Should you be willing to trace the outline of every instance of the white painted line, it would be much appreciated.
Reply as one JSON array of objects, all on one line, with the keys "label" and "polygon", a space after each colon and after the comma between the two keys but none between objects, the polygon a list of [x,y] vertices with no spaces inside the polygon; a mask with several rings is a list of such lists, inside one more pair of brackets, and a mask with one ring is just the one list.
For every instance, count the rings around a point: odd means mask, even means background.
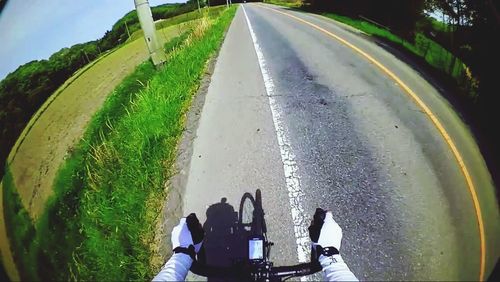
[{"label": "white painted line", "polygon": [[274,83],[266,66],[266,62],[254,32],[250,21],[245,10],[244,5],[242,5],[247,24],[252,38],[268,98],[279,147],[284,170],[285,177],[294,228],[294,232],[296,240],[298,258],[299,262],[308,262],[310,253],[310,241],[307,228],[308,222],[307,217],[302,206],[302,198],[304,195],[300,185],[300,178],[297,165],[282,118],[282,112],[274,96]]}]

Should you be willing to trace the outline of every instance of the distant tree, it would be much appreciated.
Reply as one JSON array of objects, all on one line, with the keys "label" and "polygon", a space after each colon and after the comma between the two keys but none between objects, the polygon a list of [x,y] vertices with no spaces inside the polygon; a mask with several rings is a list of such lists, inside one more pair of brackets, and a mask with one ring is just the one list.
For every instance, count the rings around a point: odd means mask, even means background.
[{"label": "distant tree", "polygon": [[449,49],[463,60],[472,69],[472,74],[478,78],[480,90],[479,102],[486,107],[492,105],[489,100],[494,98],[496,90],[498,76],[497,72],[492,70],[497,69],[500,64],[500,21],[499,11],[500,9],[500,3],[489,0],[426,0],[426,9],[442,13],[447,22],[447,24],[451,26],[449,40],[447,45]]},{"label": "distant tree", "polygon": [[376,1],[370,0],[353,0],[349,1],[341,0],[304,0],[302,4],[310,9],[331,12],[356,18],[360,16],[366,17],[388,27],[395,33],[412,42],[414,38],[415,26],[418,20],[422,18],[425,5],[425,2],[421,0],[380,0]]},{"label": "distant tree", "polygon": [[[487,109],[492,114],[498,112],[497,108],[498,84],[498,68],[500,65],[500,18],[497,13],[500,9],[500,3],[487,0],[466,0],[465,5],[471,27],[471,31],[463,41],[470,46],[470,51],[466,59],[467,64],[471,67],[473,74],[475,74],[479,80],[480,94],[478,101],[481,107]],[[483,115],[488,114],[483,111],[481,111]],[[487,120],[494,117],[486,117]],[[500,115],[496,114],[497,119]]]}]

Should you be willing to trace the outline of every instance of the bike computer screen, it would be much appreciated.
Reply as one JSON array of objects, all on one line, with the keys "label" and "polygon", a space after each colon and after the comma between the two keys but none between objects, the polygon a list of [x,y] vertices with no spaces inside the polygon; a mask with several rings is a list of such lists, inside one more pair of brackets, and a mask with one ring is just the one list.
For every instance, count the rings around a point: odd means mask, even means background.
[{"label": "bike computer screen", "polygon": [[258,237],[254,238],[250,238],[249,241],[249,259],[252,260],[262,260],[264,257],[264,243],[263,238],[259,238]]}]

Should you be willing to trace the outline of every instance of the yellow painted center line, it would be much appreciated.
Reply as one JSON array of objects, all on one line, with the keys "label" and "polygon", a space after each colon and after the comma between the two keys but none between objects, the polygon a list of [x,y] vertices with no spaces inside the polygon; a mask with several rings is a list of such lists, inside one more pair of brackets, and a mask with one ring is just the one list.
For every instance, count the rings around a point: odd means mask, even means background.
[{"label": "yellow painted center line", "polygon": [[485,243],[484,225],[482,218],[481,210],[474,183],[461,155],[452,139],[434,113],[429,108],[402,80],[386,67],[371,56],[356,46],[335,34],[319,26],[289,13],[263,6],[264,5],[256,5],[259,7],[287,16],[312,27],[335,39],[346,46],[352,49],[376,66],[397,83],[412,99],[416,104],[427,115],[438,130],[448,145],[454,156],[465,178],[474,206],[478,225],[480,240],[480,269],[479,280],[484,281],[485,263],[486,252]]}]

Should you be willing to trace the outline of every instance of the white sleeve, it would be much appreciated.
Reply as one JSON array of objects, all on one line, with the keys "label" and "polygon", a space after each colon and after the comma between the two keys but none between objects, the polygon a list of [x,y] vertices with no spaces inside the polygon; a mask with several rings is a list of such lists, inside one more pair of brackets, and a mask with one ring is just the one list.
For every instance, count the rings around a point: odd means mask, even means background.
[{"label": "white sleeve", "polygon": [[356,277],[350,270],[339,254],[338,255],[328,256],[329,257],[324,256],[320,256],[319,260],[323,268],[324,276],[324,280],[329,281],[359,281]]},{"label": "white sleeve", "polygon": [[188,273],[193,261],[189,255],[181,253],[176,253],[178,254],[173,254],[160,271],[151,281],[184,281]]}]

